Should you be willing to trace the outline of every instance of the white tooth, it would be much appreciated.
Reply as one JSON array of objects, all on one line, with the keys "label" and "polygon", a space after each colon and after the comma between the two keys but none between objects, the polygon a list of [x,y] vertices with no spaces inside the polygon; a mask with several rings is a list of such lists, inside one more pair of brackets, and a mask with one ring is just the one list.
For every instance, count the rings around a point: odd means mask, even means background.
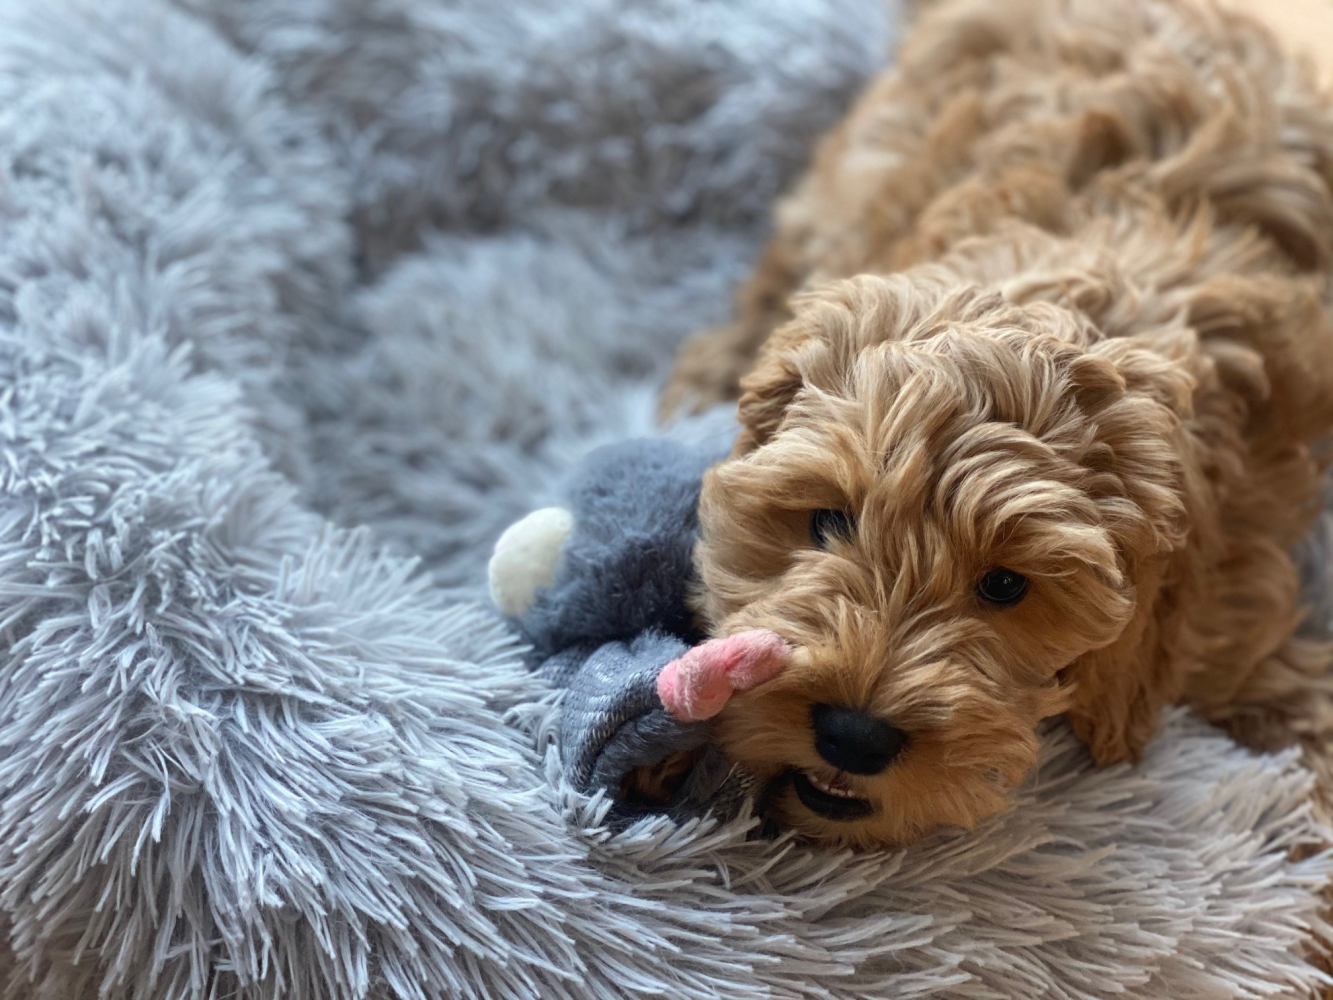
[{"label": "white tooth", "polygon": [[842,788],[836,787],[816,773],[807,770],[805,774],[808,780],[819,790],[825,793],[838,797],[849,798],[856,798],[855,794],[849,790]]}]

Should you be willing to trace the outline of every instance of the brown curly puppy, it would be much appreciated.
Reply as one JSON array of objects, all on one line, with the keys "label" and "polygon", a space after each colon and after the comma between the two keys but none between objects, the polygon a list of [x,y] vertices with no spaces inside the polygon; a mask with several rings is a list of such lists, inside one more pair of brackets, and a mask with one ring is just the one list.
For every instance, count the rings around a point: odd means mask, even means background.
[{"label": "brown curly puppy", "polygon": [[728,327],[698,337],[683,350],[667,404],[740,396],[741,433],[733,457],[707,474],[701,507],[700,609],[719,636],[761,626],[779,633],[794,650],[787,671],[732,701],[716,720],[717,739],[733,757],[769,780],[771,809],[781,821],[820,838],[874,845],[907,843],[941,824],[970,826],[998,809],[1035,760],[1037,722],[1063,711],[1100,765],[1137,757],[1163,704],[1184,700],[1219,721],[1257,706],[1290,705],[1324,671],[1326,649],[1293,636],[1300,619],[1297,574],[1287,553],[1315,514],[1325,461],[1311,449],[1333,429],[1333,337],[1328,276],[1333,249],[1333,110],[1260,26],[1241,18],[1170,0],[967,0],[928,10],[892,72],[876,82],[822,147],[808,177],[778,209],[777,230]]}]

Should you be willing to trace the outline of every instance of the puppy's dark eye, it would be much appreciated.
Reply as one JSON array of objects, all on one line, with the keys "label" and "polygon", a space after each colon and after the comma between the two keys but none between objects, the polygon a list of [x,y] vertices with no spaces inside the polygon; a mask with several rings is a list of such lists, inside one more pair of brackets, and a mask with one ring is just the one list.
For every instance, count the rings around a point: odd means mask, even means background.
[{"label": "puppy's dark eye", "polygon": [[850,540],[855,530],[855,520],[849,513],[838,509],[821,509],[812,512],[810,519],[810,537],[816,545],[826,548],[835,537],[845,540]]},{"label": "puppy's dark eye", "polygon": [[982,578],[976,588],[977,595],[986,602],[1000,606],[1009,606],[1019,603],[1027,593],[1029,584],[1027,578],[1016,572],[1003,567],[997,567],[988,571]]}]

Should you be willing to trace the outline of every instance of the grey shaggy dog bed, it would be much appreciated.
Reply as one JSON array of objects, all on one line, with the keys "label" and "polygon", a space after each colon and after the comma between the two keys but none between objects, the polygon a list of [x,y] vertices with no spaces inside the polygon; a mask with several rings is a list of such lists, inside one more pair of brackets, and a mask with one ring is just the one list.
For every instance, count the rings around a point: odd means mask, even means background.
[{"label": "grey shaggy dog bed", "polygon": [[[652,393],[680,335],[725,313],[729,286],[755,252],[768,204],[889,47],[892,15],[870,0],[14,0],[0,5],[0,921],[5,998],[124,998],[731,997],[1243,997],[1309,995],[1321,978],[1304,957],[1331,874],[1328,855],[1291,851],[1320,837],[1306,803],[1312,780],[1291,755],[1253,756],[1182,712],[1171,713],[1141,767],[1095,772],[1064,727],[1050,728],[1040,767],[1011,812],[969,835],[942,835],[907,852],[854,855],[754,837],[753,818],[606,824],[607,802],[565,785],[555,740],[560,698],[521,667],[522,651],[477,598],[488,546],[505,525],[547,498],[560,473],[593,445],[650,429]],[[679,429],[698,438],[728,433],[724,414]]]}]

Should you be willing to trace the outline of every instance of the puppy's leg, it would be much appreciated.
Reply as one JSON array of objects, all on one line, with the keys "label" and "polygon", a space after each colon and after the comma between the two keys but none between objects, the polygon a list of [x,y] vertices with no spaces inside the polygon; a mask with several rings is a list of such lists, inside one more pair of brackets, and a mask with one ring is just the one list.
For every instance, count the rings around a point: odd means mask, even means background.
[{"label": "puppy's leg", "polygon": [[761,347],[771,332],[790,317],[787,303],[789,296],[800,287],[801,277],[796,267],[789,238],[780,232],[771,239],[754,272],[738,291],[735,318],[727,324],[697,333],[685,341],[678,351],[673,370],[659,402],[659,419],[664,421],[683,413],[696,413],[716,404],[735,401],[741,395],[740,380],[752,368]]},{"label": "puppy's leg", "polygon": [[693,335],[683,343],[678,351],[672,372],[659,401],[659,420],[666,422],[676,415],[700,412],[712,406],[738,399],[740,379],[749,369],[769,329],[737,321],[726,325],[702,331]]},{"label": "puppy's leg", "polygon": [[[1308,749],[1312,745],[1333,746],[1333,645],[1327,640],[1292,637],[1256,666],[1233,696],[1223,705],[1195,705],[1205,717],[1222,726],[1239,742],[1256,750],[1271,751],[1299,742]],[[1323,769],[1333,774],[1333,765],[1326,763]],[[1332,785],[1324,793],[1333,796]]]}]

